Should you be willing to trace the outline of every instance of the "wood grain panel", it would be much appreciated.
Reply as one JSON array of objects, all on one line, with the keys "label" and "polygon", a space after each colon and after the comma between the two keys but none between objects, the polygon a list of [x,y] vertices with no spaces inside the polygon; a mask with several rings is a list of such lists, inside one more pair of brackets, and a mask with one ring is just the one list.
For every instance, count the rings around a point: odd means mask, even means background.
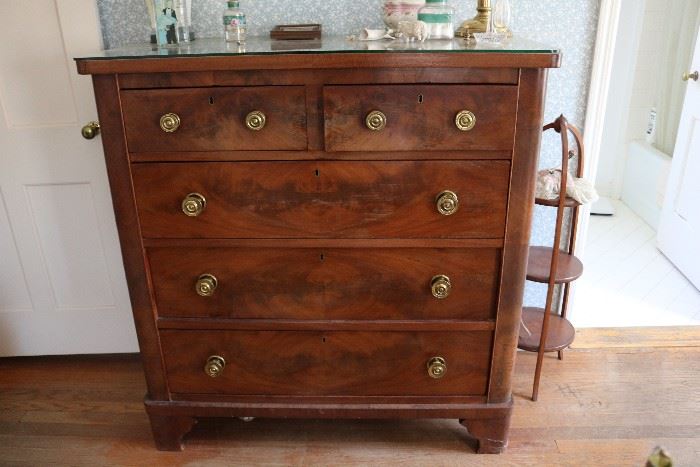
[{"label": "wood grain panel", "polygon": [[514,54],[508,51],[492,51],[486,52],[456,53],[452,51],[443,53],[402,52],[398,53],[325,53],[250,55],[238,56],[154,57],[150,59],[139,58],[111,60],[85,58],[76,60],[79,74],[148,73],[157,73],[162,72],[177,73],[207,70],[211,71],[248,70],[274,70],[297,69],[310,70],[314,72],[318,69],[333,69],[342,74],[358,69],[427,68],[528,68],[559,67],[562,55],[556,52]]},{"label": "wood grain panel", "polygon": [[[325,133],[326,150],[330,152],[338,151],[445,150],[511,150],[513,146],[517,100],[517,87],[513,86],[418,85],[374,85],[370,86],[328,86],[324,87]],[[380,131],[370,131],[365,124],[366,115],[375,110],[383,112],[387,119],[386,128]],[[467,109],[476,115],[476,125],[471,131],[461,131],[456,127],[455,118],[459,112]]]},{"label": "wood grain panel", "polygon": [[[503,239],[442,239],[438,238],[416,239],[399,239],[395,238],[377,239],[322,239],[300,238],[298,239],[285,239],[283,245],[286,248],[386,248],[499,248],[504,245]],[[243,239],[232,238],[228,239],[207,239],[205,247],[212,248],[275,248],[280,246],[279,239]],[[193,246],[191,239],[169,239],[144,239],[143,245],[147,247],[173,247],[185,249]]]},{"label": "wood grain panel", "polygon": [[[133,152],[235,150],[303,150],[307,148],[306,129],[306,100],[304,87],[297,86],[263,87],[230,87],[199,89],[130,90],[123,92],[124,121],[129,149]],[[249,112],[258,110],[266,115],[266,124],[262,130],[252,131],[245,126],[245,119]],[[174,133],[166,133],[160,127],[160,117],[167,113],[175,113],[181,118],[181,125]]]},{"label": "wood grain panel", "polygon": [[512,179],[509,191],[508,223],[506,231],[506,243],[503,253],[503,262],[496,333],[496,340],[494,344],[489,393],[489,403],[502,403],[512,399],[511,384],[518,337],[527,265],[528,247],[530,237],[537,167],[537,158],[540,146],[545,95],[546,70],[529,70],[522,70],[517,117],[517,131],[513,157]]},{"label": "wood grain panel", "polygon": [[[506,161],[372,162],[320,162],[298,162],[143,164],[134,165],[132,170],[143,235],[152,238],[382,238],[503,238],[510,165]],[[190,192],[200,192],[208,200],[206,209],[199,217],[186,217],[181,210],[181,200]],[[445,189],[457,192],[461,204],[458,212],[450,216],[439,215],[435,203],[436,196]]]},{"label": "wood grain panel", "polygon": [[[495,318],[495,313],[501,250],[496,248],[472,249],[389,249],[374,248],[341,249],[305,248],[301,249],[267,248],[226,249],[216,248],[149,248],[148,253],[159,317],[195,317],[318,320],[444,319],[485,320]],[[449,298],[438,300],[432,296],[430,286],[432,276],[444,274],[450,277],[453,288]],[[218,280],[218,286],[212,297],[200,297],[194,290],[199,274],[213,274]]]},{"label": "wood grain panel", "polygon": [[219,86],[305,85],[336,84],[365,84],[369,82],[377,84],[420,83],[465,84],[518,84],[519,72],[517,68],[488,69],[484,68],[470,68],[466,69],[452,68],[421,67],[401,69],[390,68],[380,69],[356,69],[351,72],[340,72],[330,69],[317,69],[311,74],[303,70],[279,70],[274,73],[264,70],[250,70],[246,71],[236,70],[171,73],[126,74],[119,77],[122,89],[171,88],[177,87],[184,88]]},{"label": "wood grain panel", "polygon": [[[413,395],[480,395],[485,394],[492,336],[490,332],[459,333],[455,332],[300,332],[175,331],[161,331],[170,387],[176,393],[260,394],[279,395]],[[221,355],[227,363],[223,373],[217,378],[208,377],[202,369],[209,355]],[[426,364],[433,356],[441,356],[447,361],[447,372],[442,379],[434,379],[428,376]]]},{"label": "wood grain panel", "polygon": [[367,331],[443,331],[447,329],[454,331],[493,331],[495,327],[495,320],[477,321],[451,320],[309,320],[262,319],[189,318],[158,318],[159,329],[198,330],[225,330],[262,331],[266,330],[277,331],[281,330],[290,331],[356,331],[360,329]]},{"label": "wood grain panel", "polygon": [[106,165],[110,181],[111,193],[133,313],[149,396],[156,399],[168,399],[169,395],[165,373],[159,334],[157,329],[155,311],[148,276],[146,260],[143,254],[142,236],[137,213],[131,176],[132,167],[129,163],[124,132],[123,120],[115,110],[120,108],[119,82],[116,75],[110,76],[93,76],[93,82],[102,134]]},{"label": "wood grain panel", "polygon": [[[206,151],[129,153],[131,162],[139,163],[144,162],[214,162],[237,161],[254,161],[258,160],[271,161],[317,160],[346,160],[351,161],[404,160],[510,160],[512,152],[507,150],[497,151],[467,151],[413,152],[394,151],[390,152],[339,152],[329,153],[317,150],[307,151]],[[320,132],[323,133],[322,122]]]}]

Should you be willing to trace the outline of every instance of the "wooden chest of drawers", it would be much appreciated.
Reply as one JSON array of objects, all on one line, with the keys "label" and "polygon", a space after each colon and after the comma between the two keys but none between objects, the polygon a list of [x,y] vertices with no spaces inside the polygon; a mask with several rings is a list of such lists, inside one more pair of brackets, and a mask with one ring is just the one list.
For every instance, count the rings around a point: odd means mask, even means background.
[{"label": "wooden chest of drawers", "polygon": [[547,67],[558,66],[558,52],[531,46],[516,53],[479,51],[456,43],[457,52],[345,53],[214,54],[205,50],[163,58],[148,50],[117,52],[77,60],[80,73],[92,74],[115,209],[148,388],[146,406],[159,449],[182,449],[182,439],[198,417],[426,417],[459,419],[479,441],[479,452],[499,452],[505,447],[511,409],[511,378],[520,315]]}]

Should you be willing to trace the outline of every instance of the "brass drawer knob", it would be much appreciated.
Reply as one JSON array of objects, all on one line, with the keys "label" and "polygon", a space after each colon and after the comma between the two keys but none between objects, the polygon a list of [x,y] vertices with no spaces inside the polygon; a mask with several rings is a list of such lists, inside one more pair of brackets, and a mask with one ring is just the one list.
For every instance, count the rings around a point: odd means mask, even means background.
[{"label": "brass drawer knob", "polygon": [[208,274],[201,274],[196,283],[195,289],[198,295],[205,297],[209,297],[213,295],[218,285],[218,280],[214,275]]},{"label": "brass drawer knob", "polygon": [[90,140],[95,138],[100,132],[101,128],[99,122],[93,121],[82,127],[81,133],[84,138]]},{"label": "brass drawer knob", "polygon": [[387,119],[386,115],[382,112],[377,110],[373,110],[367,115],[365,120],[367,128],[373,131],[381,131],[386,127],[387,123]]},{"label": "brass drawer knob", "polygon": [[165,113],[160,119],[160,126],[163,131],[167,133],[172,133],[176,131],[179,127],[181,123],[180,117],[176,114],[172,113]]},{"label": "brass drawer knob", "polygon": [[208,358],[204,368],[205,373],[210,377],[215,378],[221,375],[226,365],[225,359],[222,356],[215,355]]},{"label": "brass drawer knob", "polygon": [[447,369],[446,360],[442,357],[432,357],[427,363],[427,368],[428,374],[431,378],[436,379],[442,378],[445,374]]},{"label": "brass drawer knob", "polygon": [[468,110],[463,110],[458,113],[455,119],[455,123],[458,129],[462,131],[470,131],[475,127],[476,123],[476,117],[474,113]]},{"label": "brass drawer knob", "polygon": [[431,291],[433,296],[438,299],[445,299],[450,295],[452,286],[451,285],[451,281],[449,277],[445,275],[437,275],[432,278],[431,285]]},{"label": "brass drawer knob", "polygon": [[453,191],[445,190],[437,195],[436,199],[436,203],[437,209],[439,213],[445,216],[449,216],[455,214],[459,209],[459,199],[457,194]]},{"label": "brass drawer knob", "polygon": [[692,79],[692,80],[697,81],[700,79],[700,74],[697,70],[693,72],[684,72],[682,76],[682,80],[684,81],[688,81]]},{"label": "brass drawer knob", "polygon": [[254,131],[258,131],[262,130],[265,126],[266,122],[266,117],[264,113],[256,110],[257,111],[250,112],[246,117],[245,121],[246,125],[249,129]]},{"label": "brass drawer knob", "polygon": [[207,202],[203,195],[196,193],[191,193],[186,196],[182,202],[182,210],[187,216],[192,217],[197,217],[203,212],[206,207]]}]

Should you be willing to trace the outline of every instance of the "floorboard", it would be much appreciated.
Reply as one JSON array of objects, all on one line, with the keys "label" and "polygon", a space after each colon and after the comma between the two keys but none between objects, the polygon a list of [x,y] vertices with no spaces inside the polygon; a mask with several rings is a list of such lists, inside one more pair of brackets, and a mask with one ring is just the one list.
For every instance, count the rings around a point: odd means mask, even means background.
[{"label": "floorboard", "polygon": [[[455,420],[256,420],[247,423],[237,419],[203,419],[188,437],[186,450],[181,453],[162,453],[153,448],[149,425],[141,403],[145,388],[141,366],[137,355],[55,357],[0,359],[0,466],[78,465],[168,465],[274,465],[295,466],[370,465],[374,466],[425,465],[525,466],[640,465],[655,446],[662,445],[672,453],[677,465],[700,465],[700,347],[663,346],[674,338],[670,333],[641,338],[646,331],[637,329],[626,335],[618,330],[603,330],[597,338],[590,329],[579,335],[581,347],[566,352],[564,361],[546,356],[539,402],[528,400],[535,360],[533,353],[519,353],[514,383],[515,407],[509,450],[502,456],[475,456],[472,443]],[[697,335],[678,327],[674,334],[679,340],[697,344]]]},{"label": "floorboard", "polygon": [[700,325],[700,293],[673,265],[656,247],[656,232],[621,201],[612,201],[616,211],[615,216],[591,216],[589,230],[583,258],[584,274],[575,284],[574,304],[570,318],[577,328],[657,326],[683,326]]}]

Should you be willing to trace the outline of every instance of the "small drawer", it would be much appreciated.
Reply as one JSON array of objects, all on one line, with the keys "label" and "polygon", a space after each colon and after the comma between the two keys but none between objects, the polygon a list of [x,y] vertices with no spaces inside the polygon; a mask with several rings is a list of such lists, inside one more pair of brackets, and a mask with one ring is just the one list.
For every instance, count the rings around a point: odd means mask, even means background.
[{"label": "small drawer", "polygon": [[161,337],[169,388],[174,393],[193,394],[265,395],[402,396],[445,396],[486,395],[493,334],[489,331],[469,332],[394,332],[240,331],[195,331],[163,330]]},{"label": "small drawer", "polygon": [[227,150],[307,150],[305,89],[301,86],[263,86],[259,87],[235,87],[149,90],[129,90],[122,93],[124,121],[129,152],[167,152]]},{"label": "small drawer", "polygon": [[132,172],[143,236],[150,238],[503,238],[504,234],[510,167],[509,161],[460,161],[318,162],[191,163],[134,164]]},{"label": "small drawer", "polygon": [[479,85],[385,85],[381,86],[328,86],[324,88],[325,140],[326,150],[330,152],[341,151],[493,150],[512,150],[514,140],[517,93],[517,86]]},{"label": "small drawer", "polygon": [[238,319],[382,320],[486,320],[495,318],[501,254],[498,248],[208,248],[193,245],[186,248],[160,247],[147,250],[159,317]]}]

